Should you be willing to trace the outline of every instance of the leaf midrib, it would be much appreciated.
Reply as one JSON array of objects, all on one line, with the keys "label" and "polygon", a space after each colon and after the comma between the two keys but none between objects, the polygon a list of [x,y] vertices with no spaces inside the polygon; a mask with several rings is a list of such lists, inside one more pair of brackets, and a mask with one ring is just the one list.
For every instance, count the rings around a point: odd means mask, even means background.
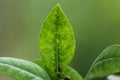
[{"label": "leaf midrib", "polygon": [[95,66],[100,63],[105,61],[114,60],[120,60],[120,58],[118,57],[114,58],[109,58],[99,61],[92,66]]},{"label": "leaf midrib", "polygon": [[104,61],[110,59],[120,59],[120,58],[116,56],[114,57],[110,56],[112,57],[101,59],[99,59],[92,63],[94,64],[91,65],[94,65],[100,62],[100,61]]},{"label": "leaf midrib", "polygon": [[[92,65],[91,65],[90,69],[85,77],[85,79],[83,80],[86,80],[90,72],[93,68],[93,67],[97,66],[97,65],[102,63],[103,62],[109,61],[112,60],[120,60],[120,58],[116,57],[118,58],[109,58],[99,61],[96,63]],[[118,72],[114,72],[112,73],[116,73]],[[102,75],[101,77],[103,77]]]},{"label": "leaf midrib", "polygon": [[[5,63],[0,63],[2,66],[2,64],[5,65],[10,66],[19,70],[21,70],[30,74],[37,77],[41,78],[40,76],[33,73],[27,70],[26,70],[23,68],[13,65]],[[40,79],[42,80],[44,79]]]},{"label": "leaf midrib", "polygon": [[60,13],[57,11],[59,11],[57,6],[56,14],[57,13],[55,16],[56,17],[55,20],[55,26],[56,24],[55,31],[56,29],[55,37],[56,41],[55,52],[56,52],[55,57],[56,68],[57,70],[55,71],[59,72],[58,68],[59,70],[59,53],[60,55],[59,50],[59,31],[60,33],[59,24],[59,15],[56,15]]},{"label": "leaf midrib", "polygon": [[[113,56],[115,55],[109,56],[109,54],[104,52],[106,52],[106,48],[98,57],[93,63],[94,64],[95,64],[100,61],[110,58],[120,58],[117,56]],[[112,51],[108,49],[112,48],[110,47],[109,48],[108,46],[107,51],[109,51],[109,53],[114,53],[112,52],[116,53],[120,50],[119,49],[114,49],[114,52],[112,49]],[[113,47],[115,48],[116,47],[119,47],[120,47],[120,46],[116,45],[118,46],[115,46],[115,47],[114,46],[111,46]],[[103,56],[107,56],[107,58],[105,57]],[[100,56],[102,57],[99,57]]]}]

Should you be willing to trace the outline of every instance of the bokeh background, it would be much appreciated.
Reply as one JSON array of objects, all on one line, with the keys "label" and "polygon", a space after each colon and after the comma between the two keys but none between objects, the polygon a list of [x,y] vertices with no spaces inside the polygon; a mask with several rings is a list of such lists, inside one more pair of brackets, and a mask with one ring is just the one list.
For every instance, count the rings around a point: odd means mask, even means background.
[{"label": "bokeh background", "polygon": [[[39,58],[38,39],[39,35],[40,27],[41,26],[43,21],[54,6],[59,2],[72,25],[75,35],[77,43],[76,53],[70,65],[76,69],[82,76],[85,76],[90,66],[90,65],[95,59],[103,50],[105,48],[113,44],[119,44],[120,42],[120,0],[0,0],[0,57],[4,56],[9,57],[13,57],[31,60],[31,61],[36,58]],[[13,80],[1,74],[0,75],[0,80]]]}]

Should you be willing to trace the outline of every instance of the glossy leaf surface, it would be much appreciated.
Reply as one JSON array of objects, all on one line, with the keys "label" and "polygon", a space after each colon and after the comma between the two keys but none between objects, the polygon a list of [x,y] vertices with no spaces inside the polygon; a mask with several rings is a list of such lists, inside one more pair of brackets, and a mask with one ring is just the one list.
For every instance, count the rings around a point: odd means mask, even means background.
[{"label": "glossy leaf surface", "polygon": [[111,74],[120,72],[120,45],[116,44],[117,45],[113,45],[105,49],[98,57],[93,63],[86,77],[85,76],[86,79],[85,80],[87,79],[88,80],[93,78],[107,76]]},{"label": "glossy leaf surface", "polygon": [[0,57],[0,73],[4,74],[14,79],[15,80],[51,80],[46,71],[45,71],[40,67],[37,65],[31,62],[24,60],[14,58],[4,57]]},{"label": "glossy leaf surface", "polygon": [[71,26],[68,20],[64,14],[59,4],[56,5],[56,6],[48,16],[44,22],[42,28],[40,32],[40,39],[39,41],[40,45],[39,44],[40,49],[40,53],[43,60],[45,64],[45,65],[48,69],[51,74],[55,75],[54,73],[58,71],[58,67],[64,68],[65,67],[69,64],[74,54],[75,47],[75,43],[74,34],[72,30]]}]

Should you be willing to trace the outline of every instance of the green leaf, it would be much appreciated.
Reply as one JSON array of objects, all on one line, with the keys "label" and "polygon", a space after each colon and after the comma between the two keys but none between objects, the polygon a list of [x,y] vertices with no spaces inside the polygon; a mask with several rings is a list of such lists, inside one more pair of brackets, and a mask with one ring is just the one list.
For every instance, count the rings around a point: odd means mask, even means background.
[{"label": "green leaf", "polygon": [[69,77],[70,79],[71,80],[83,80],[83,79],[79,74],[79,73],[72,68],[71,67],[67,67],[66,69],[65,67],[64,75]]},{"label": "green leaf", "polygon": [[41,58],[39,59],[33,60],[33,62],[41,67],[45,70],[47,70],[46,66],[45,66],[44,62]]},{"label": "green leaf", "polygon": [[116,44],[117,45],[113,45],[105,49],[98,57],[93,63],[91,66],[91,67],[88,73],[85,78],[85,80],[92,79],[94,78],[107,76],[111,74],[120,72],[120,45]]},{"label": "green leaf", "polygon": [[11,77],[16,80],[51,80],[47,73],[47,72],[37,65],[31,62],[25,60],[13,58],[7,57],[0,57],[0,73],[2,73],[6,75]]},{"label": "green leaf", "polygon": [[[64,69],[63,70],[63,75],[66,77],[70,78],[70,80],[83,80],[83,79],[79,73],[75,70],[72,68],[68,66]],[[46,67],[45,67],[43,62],[42,59],[38,59],[34,61],[34,62],[40,66],[42,66],[42,68],[43,68],[47,71]]]},{"label": "green leaf", "polygon": [[67,66],[70,62],[73,57],[75,48],[75,43],[74,34],[70,24],[68,20],[64,14],[59,4],[56,5],[56,6],[48,16],[46,20],[45,20],[41,30],[40,33],[40,38],[39,42],[40,52],[42,58],[44,62],[46,67],[48,68],[50,73],[53,75],[56,75],[53,73],[57,72],[59,67],[63,68]]}]

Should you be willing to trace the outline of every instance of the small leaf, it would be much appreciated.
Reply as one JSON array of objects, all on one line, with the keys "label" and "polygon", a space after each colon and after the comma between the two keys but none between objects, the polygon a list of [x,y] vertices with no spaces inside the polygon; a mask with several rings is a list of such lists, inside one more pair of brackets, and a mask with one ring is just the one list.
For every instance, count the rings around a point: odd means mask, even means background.
[{"label": "small leaf", "polygon": [[[46,71],[47,71],[48,74],[51,75],[51,71],[50,73],[47,67],[46,69],[46,67],[43,60],[40,58],[41,59],[37,59],[33,61],[33,62],[41,67]],[[54,78],[55,80],[55,77],[51,77]]]},{"label": "small leaf", "polygon": [[88,73],[85,78],[85,80],[92,79],[94,78],[107,76],[111,74],[120,72],[120,45],[116,45],[118,44],[114,45],[113,45],[105,49],[98,57],[93,63],[91,66],[91,67]]},{"label": "small leaf", "polygon": [[37,65],[31,62],[25,60],[13,58],[5,57],[0,57],[0,73],[2,73],[6,75],[11,77],[16,80],[51,80],[47,73],[47,72]]},{"label": "small leaf", "polygon": [[33,61],[33,62],[41,67],[46,71],[47,71],[48,74],[51,75],[51,71],[50,73],[47,67],[46,69],[46,67],[43,60],[41,59],[37,59]]},{"label": "small leaf", "polygon": [[72,68],[68,66],[69,67],[65,68],[64,75],[69,77],[70,79],[71,80],[83,80],[83,79],[79,74],[79,73]]},{"label": "small leaf", "polygon": [[46,70],[46,67],[43,60],[40,58],[41,59],[37,59],[33,61],[33,62],[41,67],[45,70]]},{"label": "small leaf", "polygon": [[40,45],[39,44],[40,49],[40,53],[43,60],[45,64],[45,65],[49,70],[49,71],[52,75],[56,75],[53,73],[57,72],[59,67],[63,68],[67,66],[70,62],[74,54],[75,47],[75,43],[74,34],[70,24],[68,20],[64,14],[59,4],[56,5],[56,6],[48,16],[43,25],[40,33],[40,41],[39,39]]}]

